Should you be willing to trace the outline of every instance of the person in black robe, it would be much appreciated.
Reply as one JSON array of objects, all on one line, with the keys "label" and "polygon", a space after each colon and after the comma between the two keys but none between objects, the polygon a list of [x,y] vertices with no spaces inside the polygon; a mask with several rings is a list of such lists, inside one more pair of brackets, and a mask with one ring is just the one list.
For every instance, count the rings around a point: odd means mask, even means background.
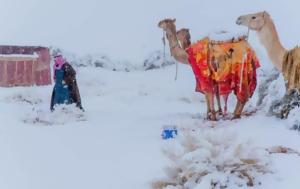
[{"label": "person in black robe", "polygon": [[76,79],[76,72],[72,66],[67,62],[63,59],[62,55],[59,55],[54,58],[55,62],[54,67],[54,75],[55,85],[53,89],[50,106],[51,111],[54,111],[55,105],[60,104],[75,104],[77,105],[75,106],[84,111],[83,107],[82,106],[79,90]]}]

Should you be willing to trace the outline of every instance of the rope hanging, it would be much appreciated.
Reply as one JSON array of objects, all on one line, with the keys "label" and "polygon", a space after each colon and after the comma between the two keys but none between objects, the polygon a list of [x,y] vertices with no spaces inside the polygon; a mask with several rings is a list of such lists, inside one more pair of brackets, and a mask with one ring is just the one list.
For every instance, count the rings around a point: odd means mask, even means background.
[{"label": "rope hanging", "polygon": [[[167,64],[165,63],[167,63],[166,56],[166,33],[167,32],[163,31],[162,44],[163,42],[163,63]],[[177,60],[175,64],[176,64],[175,78],[175,81],[177,81],[178,75],[178,61]],[[180,47],[182,47],[181,43],[178,41]]]},{"label": "rope hanging", "polygon": [[[241,76],[241,80],[239,86],[239,92],[243,91],[242,90],[242,85],[243,81],[244,77],[243,79],[244,75],[245,63],[247,59],[247,52],[245,52],[243,58],[242,63]],[[246,40],[248,43],[249,38],[250,30],[249,26],[248,28]]]}]

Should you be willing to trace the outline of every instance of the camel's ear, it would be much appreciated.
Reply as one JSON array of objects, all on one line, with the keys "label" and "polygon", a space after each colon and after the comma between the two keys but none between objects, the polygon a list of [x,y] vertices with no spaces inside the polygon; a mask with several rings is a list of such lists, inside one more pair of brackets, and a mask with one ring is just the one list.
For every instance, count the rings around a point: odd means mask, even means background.
[{"label": "camel's ear", "polygon": [[175,23],[176,21],[176,19],[173,19],[172,22]]},{"label": "camel's ear", "polygon": [[270,17],[269,13],[267,11],[263,11],[264,18],[265,17],[267,17],[265,16]]}]

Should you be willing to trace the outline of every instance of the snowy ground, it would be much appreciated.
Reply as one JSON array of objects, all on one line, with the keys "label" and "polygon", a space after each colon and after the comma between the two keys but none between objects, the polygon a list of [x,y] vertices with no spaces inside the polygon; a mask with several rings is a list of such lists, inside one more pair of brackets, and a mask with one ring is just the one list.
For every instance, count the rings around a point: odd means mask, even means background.
[{"label": "snowy ground", "polygon": [[[233,121],[208,122],[203,120],[206,111],[205,102],[203,96],[194,92],[194,77],[190,68],[184,65],[180,65],[178,82],[174,81],[175,66],[149,71],[116,72],[104,69],[87,67],[78,69],[78,79],[82,97],[83,105],[86,110],[83,114],[72,107],[61,107],[56,113],[49,113],[49,103],[52,86],[43,87],[15,88],[1,88],[0,103],[0,147],[1,151],[0,164],[0,188],[11,189],[79,189],[83,188],[134,189],[150,188],[153,180],[164,176],[163,168],[168,164],[168,160],[164,157],[161,150],[165,143],[160,136],[163,125],[176,125],[181,134],[190,129],[223,131],[234,135],[242,142],[251,141],[255,145],[262,148],[277,145],[281,145],[300,150],[299,133],[288,129],[288,122],[266,116],[266,108],[262,108],[252,116]],[[280,189],[284,188],[297,189],[300,184],[298,177],[300,166],[299,162],[300,158],[295,155],[271,155],[272,167],[274,174],[263,176],[261,188]],[[246,107],[246,111],[252,111],[256,105],[257,93]],[[233,95],[230,104],[234,103]]]},{"label": "snowy ground", "polygon": [[[241,1],[231,0],[227,1],[211,0],[202,1],[160,0],[147,1],[133,0],[122,1],[116,0],[107,1],[95,0],[43,0],[1,0],[0,13],[2,26],[0,44],[59,46],[68,51],[75,52],[74,56],[63,52],[72,63],[78,66],[82,63],[89,66],[77,68],[78,78],[85,114],[72,107],[61,107],[54,113],[49,112],[50,96],[53,86],[21,88],[0,88],[0,189],[7,189],[135,189],[147,189],[151,187],[151,181],[165,177],[164,168],[171,163],[162,152],[165,147],[178,145],[178,140],[186,134],[195,131],[202,133],[210,132],[221,138],[236,137],[235,144],[249,144],[251,149],[256,147],[262,149],[277,145],[282,145],[300,151],[299,132],[289,129],[295,118],[299,120],[300,111],[296,110],[292,119],[282,120],[266,115],[272,101],[281,97],[284,92],[284,82],[281,78],[266,84],[268,94],[260,106],[255,106],[259,97],[258,89],[245,109],[246,113],[258,109],[251,117],[244,117],[240,120],[230,121],[208,122],[204,120],[206,107],[203,95],[194,92],[195,80],[191,70],[188,66],[180,65],[178,82],[174,82],[175,65],[145,72],[141,62],[148,56],[147,63],[157,62],[157,52],[150,53],[161,48],[162,31],[157,28],[157,22],[165,17],[177,18],[177,29],[185,27],[191,29],[192,41],[196,41],[216,29],[238,28],[235,23],[237,17],[243,14],[266,10],[271,14],[284,47],[291,48],[300,43],[298,35],[300,31],[299,22],[299,0],[293,0],[272,2],[256,0]],[[300,157],[293,155],[278,154],[269,156],[270,164],[273,174],[265,175],[258,179],[262,182],[261,189],[299,189]],[[258,77],[260,86],[272,73],[272,66],[266,55],[265,50],[258,42],[254,32],[250,32],[250,41],[261,60],[262,67]],[[178,126],[180,136],[175,140],[163,141],[160,136],[163,126]],[[234,106],[234,96],[230,96],[230,112]],[[120,71],[128,67],[131,72]],[[92,67],[92,61],[99,68]],[[207,187],[199,187],[196,189],[207,189]]]}]

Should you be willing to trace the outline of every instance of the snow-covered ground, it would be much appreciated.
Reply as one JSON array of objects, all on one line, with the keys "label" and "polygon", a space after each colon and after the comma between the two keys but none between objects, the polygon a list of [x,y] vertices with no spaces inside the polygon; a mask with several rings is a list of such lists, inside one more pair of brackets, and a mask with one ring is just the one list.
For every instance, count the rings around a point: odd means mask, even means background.
[{"label": "snow-covered ground", "polygon": [[[89,0],[82,1],[64,0],[41,1],[35,0],[1,0],[0,15],[4,18],[0,22],[4,26],[0,32],[2,44],[59,46],[76,54],[63,52],[75,67],[83,104],[86,111],[83,113],[72,106],[60,107],[52,114],[49,109],[52,86],[36,87],[0,88],[0,189],[99,189],[150,189],[153,182],[166,177],[165,168],[173,164],[163,152],[176,153],[185,158],[175,162],[184,163],[192,158],[200,160],[208,154],[186,154],[179,150],[185,140],[192,136],[197,138],[195,146],[204,152],[211,151],[221,154],[213,159],[213,163],[236,162],[239,157],[232,157],[236,154],[249,158],[255,156],[271,170],[265,175],[258,175],[257,180],[262,184],[254,187],[264,189],[299,189],[300,157],[292,154],[259,154],[266,148],[279,145],[300,151],[299,132],[290,129],[295,121],[299,119],[300,109],[294,110],[287,121],[268,116],[268,110],[273,100],[281,98],[285,92],[282,76],[273,80],[267,78],[276,75],[263,47],[259,43],[254,32],[250,32],[250,42],[262,62],[258,77],[259,83],[257,90],[245,109],[245,112],[256,112],[250,116],[235,121],[225,120],[211,122],[204,120],[206,112],[206,105],[203,95],[194,92],[195,81],[191,68],[184,65],[179,65],[178,81],[174,81],[175,67],[169,57],[166,65],[161,67],[161,39],[162,31],[156,27],[158,20],[168,17],[177,18],[178,29],[184,27],[190,28],[194,42],[216,28],[236,30],[235,21],[238,15],[267,10],[274,20],[282,42],[285,47],[290,48],[300,43],[298,35],[300,30],[298,23],[299,13],[299,1],[295,0],[271,2],[255,0],[239,2],[232,0],[221,2],[217,0],[202,1],[160,0],[147,1],[133,0],[124,1],[114,0],[109,1]],[[164,126],[177,126],[180,135],[174,140],[163,141],[160,135]],[[207,182],[211,179],[224,180],[224,174],[215,173],[208,176],[196,189],[208,189]],[[210,163],[205,163],[196,169],[213,170]],[[265,98],[256,106],[260,99],[259,87],[266,92]],[[229,111],[233,111],[235,99],[232,94],[229,104]],[[229,189],[237,187],[234,183],[230,183]],[[239,153],[233,153],[237,148]]]},{"label": "snow-covered ground", "polygon": [[84,107],[87,111],[82,115],[71,107],[67,108],[68,113],[49,113],[49,101],[52,87],[38,87],[1,89],[0,103],[1,107],[1,127],[0,132],[2,155],[1,159],[0,188],[108,188],[147,188],[147,184],[155,175],[159,174],[164,163],[160,150],[161,141],[160,136],[162,124],[170,124],[170,121],[163,120],[164,115],[176,114],[180,106],[183,112],[196,112],[201,108],[190,106],[185,99],[198,102],[198,98],[191,95],[192,85],[184,85],[185,81],[181,81],[182,87],[172,81],[173,73],[170,69],[153,72],[116,72],[91,68],[84,68],[78,71],[78,78]]},{"label": "snow-covered ground", "polygon": [[[49,103],[52,86],[40,87],[1,88],[0,103],[0,147],[1,151],[0,166],[0,188],[13,189],[39,189],[88,188],[135,189],[150,188],[153,180],[164,177],[164,167],[168,165],[168,160],[161,151],[165,144],[160,135],[164,126],[173,125],[178,127],[180,135],[184,135],[191,130],[206,131],[212,130],[226,139],[226,135],[237,137],[238,143],[244,144],[250,140],[251,145],[260,148],[282,145],[300,151],[299,132],[288,129],[288,122],[265,116],[267,108],[262,107],[252,116],[233,121],[208,122],[204,120],[206,108],[203,96],[194,92],[194,77],[190,68],[184,65],[179,66],[179,79],[174,82],[175,65],[159,69],[143,71],[120,72],[102,68],[86,67],[77,68],[79,85],[81,92],[83,105],[86,110],[83,114],[74,107],[61,107],[54,113],[49,112]],[[300,169],[299,158],[295,155],[270,155],[272,174],[267,175],[260,179],[262,183],[261,188],[282,188],[297,189],[300,183],[298,175]],[[249,112],[254,109],[258,94],[256,93],[249,103],[245,110]],[[234,102],[234,95],[230,99],[231,108]],[[176,144],[176,139],[168,142]]]}]

